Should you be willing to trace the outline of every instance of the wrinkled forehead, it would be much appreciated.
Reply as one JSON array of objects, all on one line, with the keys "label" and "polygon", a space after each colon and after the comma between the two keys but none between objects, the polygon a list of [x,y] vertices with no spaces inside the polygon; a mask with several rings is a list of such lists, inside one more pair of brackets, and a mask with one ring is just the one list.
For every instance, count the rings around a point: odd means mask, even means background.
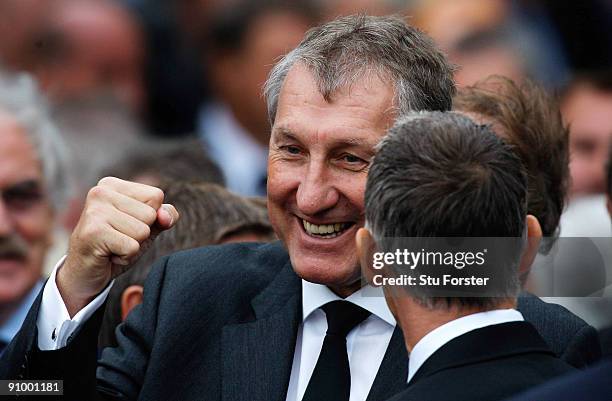
[{"label": "wrinkled forehead", "polygon": [[394,104],[394,90],[391,84],[375,74],[364,74],[361,78],[337,89],[327,97],[321,92],[319,84],[310,70],[302,64],[297,64],[289,71],[279,95],[278,109],[273,129],[273,135],[281,130],[294,132],[311,133],[328,136],[332,134],[346,136],[382,136],[387,129],[391,127],[397,114]]}]

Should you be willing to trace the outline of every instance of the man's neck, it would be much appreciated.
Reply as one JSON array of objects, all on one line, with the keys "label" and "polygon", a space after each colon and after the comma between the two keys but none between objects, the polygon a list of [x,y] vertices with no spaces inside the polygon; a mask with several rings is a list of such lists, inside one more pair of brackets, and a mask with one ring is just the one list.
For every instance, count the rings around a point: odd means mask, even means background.
[{"label": "man's neck", "polygon": [[476,313],[500,309],[508,309],[516,307],[516,300],[505,300],[497,304],[494,308],[466,307],[452,306],[448,308],[430,309],[423,306],[408,296],[402,298],[396,299],[396,317],[403,331],[406,346],[409,352],[411,351],[418,342],[430,332],[443,325],[456,319]]},{"label": "man's neck", "polygon": [[348,297],[362,288],[362,284],[360,279],[358,281],[352,284],[353,285],[345,286],[341,287],[328,285],[328,288],[337,295],[342,298],[346,298]]}]

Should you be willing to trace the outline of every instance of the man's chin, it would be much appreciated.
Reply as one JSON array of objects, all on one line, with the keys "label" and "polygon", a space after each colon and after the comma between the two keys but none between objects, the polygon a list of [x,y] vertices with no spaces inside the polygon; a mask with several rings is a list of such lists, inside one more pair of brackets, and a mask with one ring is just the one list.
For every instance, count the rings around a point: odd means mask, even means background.
[{"label": "man's chin", "polygon": [[294,270],[298,276],[307,281],[314,283],[328,286],[337,294],[344,297],[349,295],[359,289],[361,285],[360,272],[359,268],[326,263],[322,264],[292,263]]}]

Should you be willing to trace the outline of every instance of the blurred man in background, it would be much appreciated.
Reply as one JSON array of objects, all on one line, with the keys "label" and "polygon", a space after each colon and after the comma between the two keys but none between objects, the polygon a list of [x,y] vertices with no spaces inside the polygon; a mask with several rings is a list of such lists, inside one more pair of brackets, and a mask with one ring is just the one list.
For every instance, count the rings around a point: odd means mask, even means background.
[{"label": "blurred man in background", "polygon": [[[584,304],[583,309],[575,311],[585,316],[591,315],[598,319],[590,321],[597,327],[601,328],[611,325],[612,296],[612,248],[609,242],[612,232],[606,205],[606,166],[609,147],[612,142],[612,70],[578,74],[562,93],[561,111],[564,119],[570,128],[569,142],[571,182],[568,205],[561,218],[561,237],[579,238],[573,242],[581,241],[592,247],[588,260],[582,259],[575,262],[583,266],[595,266],[602,271],[602,278],[598,281],[606,283],[590,291],[563,295],[606,297],[602,301],[607,301],[606,308],[595,308],[593,301],[586,299],[574,304],[579,305]],[[559,251],[567,252],[565,260],[570,260],[576,253],[564,248]],[[585,280],[576,280],[579,283]],[[562,299],[558,302],[568,301]],[[584,244],[579,246],[584,249]]]},{"label": "blurred man in background", "polygon": [[31,305],[42,286],[43,267],[46,254],[53,240],[52,236],[56,216],[62,209],[66,199],[67,181],[65,174],[66,155],[57,132],[49,119],[48,113],[33,81],[25,75],[14,75],[7,72],[0,72],[0,287],[0,353],[18,331]]},{"label": "blurred man in background", "polygon": [[146,96],[144,85],[145,38],[138,20],[124,7],[118,2],[110,0],[54,0],[54,5],[39,28],[37,41],[41,47],[35,54],[35,61],[32,67],[35,75],[44,89],[54,101],[79,98],[94,92],[107,92],[121,101],[126,108],[136,115],[143,112]]},{"label": "blurred man in background", "polygon": [[524,13],[524,5],[503,0],[429,0],[414,2],[409,10],[414,17],[415,24],[430,34],[448,54],[450,60],[459,66],[455,76],[458,87],[471,85],[493,74],[503,75],[518,82],[527,77],[535,79],[549,87],[557,87],[565,77],[567,68],[562,47],[556,34],[547,24],[539,20],[535,21]]},{"label": "blurred man in background", "polygon": [[608,71],[579,76],[572,82],[566,90],[563,98],[562,109],[564,118],[571,128],[570,143],[571,161],[570,166],[572,179],[571,196],[602,194],[606,193],[606,174],[605,170],[609,146],[612,142],[612,70]]},{"label": "blurred man in background", "polygon": [[222,10],[212,19],[209,34],[211,81],[216,100],[203,107],[199,127],[200,135],[209,148],[212,156],[222,169],[229,189],[237,193],[249,196],[266,194],[266,182],[267,149],[270,133],[270,123],[267,116],[266,105],[262,95],[262,87],[270,70],[278,58],[294,48],[301,40],[305,32],[314,22],[313,12],[304,4],[270,0],[264,1],[249,0],[238,2]]}]

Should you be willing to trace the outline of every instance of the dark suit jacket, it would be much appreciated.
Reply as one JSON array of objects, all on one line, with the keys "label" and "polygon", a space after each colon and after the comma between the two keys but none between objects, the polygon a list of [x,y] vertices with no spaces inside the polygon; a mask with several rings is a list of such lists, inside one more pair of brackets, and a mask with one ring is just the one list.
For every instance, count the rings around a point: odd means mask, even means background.
[{"label": "dark suit jacket", "polygon": [[[98,311],[69,342],[67,347],[57,351],[38,351],[36,344],[36,323],[40,299],[33,305],[20,333],[7,349],[0,362],[0,379],[17,378],[63,378],[67,393],[75,395],[77,399],[93,399],[95,390],[122,399],[164,400],[283,401],[286,396],[298,327],[301,321],[301,282],[292,269],[287,252],[280,243],[267,244],[233,244],[181,252],[162,259],[152,270],[145,285],[144,302],[133,311],[117,331],[119,347],[106,349],[96,365],[96,342],[103,311]],[[598,340],[595,331],[563,308],[545,304],[536,297],[526,297],[519,308],[538,328],[558,355],[575,359],[580,365],[597,356]],[[407,376],[406,355],[401,331],[396,328],[367,401],[383,400],[403,390]]]},{"label": "dark suit jacket", "polygon": [[512,322],[494,325],[471,331],[448,342],[430,356],[417,371],[405,391],[392,399],[392,401],[471,401],[475,400],[484,401],[500,400],[563,374],[570,372],[575,369],[554,356],[532,325],[526,322]]},{"label": "dark suit jacket", "polygon": [[568,376],[564,376],[546,383],[536,388],[514,397],[510,401],[550,401],[569,400],[592,401],[610,401],[612,398],[612,360],[609,359],[604,362],[599,364],[584,371],[576,372]]}]

